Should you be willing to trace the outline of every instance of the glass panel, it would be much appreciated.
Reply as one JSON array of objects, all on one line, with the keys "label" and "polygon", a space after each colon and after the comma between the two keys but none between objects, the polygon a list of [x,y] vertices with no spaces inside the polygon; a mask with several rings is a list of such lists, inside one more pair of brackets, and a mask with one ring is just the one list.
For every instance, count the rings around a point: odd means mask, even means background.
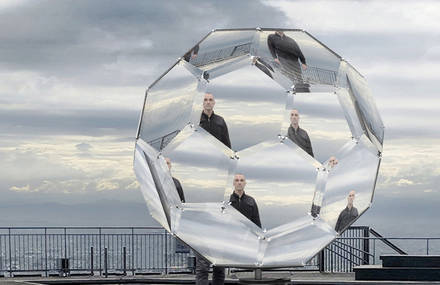
[{"label": "glass panel", "polygon": [[212,33],[198,45],[193,48],[191,56],[188,61],[192,64],[204,70],[210,69],[228,62],[240,56],[250,53],[252,44],[256,31],[252,30],[245,31],[216,31]]},{"label": "glass panel", "polygon": [[[346,141],[351,139],[352,135],[349,128],[343,111],[337,97],[334,93],[315,93],[311,94],[295,94],[295,96],[292,110],[288,110],[284,112],[284,118],[281,132],[297,142],[310,154],[312,154],[321,163],[327,160],[332,156],[344,145]],[[290,120],[293,109],[295,114],[299,115],[299,120],[298,125],[301,130],[294,132],[292,125],[296,123]],[[293,120],[296,118],[292,117]]]},{"label": "glass panel", "polygon": [[239,212],[231,206],[223,203],[208,203],[188,204],[183,205],[183,210],[174,209],[173,214],[173,232],[179,237],[187,242],[191,247],[204,256],[212,263],[218,265],[224,265],[255,266],[257,262],[257,255],[263,234],[262,230],[252,223]]},{"label": "glass panel", "polygon": [[159,197],[163,209],[169,223],[170,217],[170,207],[180,206],[181,202],[179,196],[178,190],[176,188],[179,182],[175,182],[172,178],[168,167],[165,161],[163,156],[157,155],[155,150],[147,144],[142,141],[143,140],[138,140],[137,147],[143,151],[144,157],[154,183],[154,187],[150,188],[149,191],[156,191]]},{"label": "glass panel", "polygon": [[[141,121],[139,137],[154,147],[159,150],[165,146],[164,142],[169,142],[190,120],[194,112],[201,113],[201,99],[204,93],[204,85],[193,75],[185,68],[184,63],[179,63],[154,85],[148,91]],[[196,106],[193,106],[195,100],[198,100]]]},{"label": "glass panel", "polygon": [[349,126],[353,137],[358,139],[364,133],[358,117],[356,111],[356,109],[354,105],[350,95],[348,91],[345,89],[339,88],[336,93],[338,97],[341,106],[344,111],[344,114],[347,122]]},{"label": "glass panel", "polygon": [[336,232],[325,223],[319,220],[315,220],[310,216],[304,216],[294,222],[269,231],[266,235],[268,244],[263,260],[263,266],[275,266],[279,267],[288,266],[304,266],[308,260],[318,253],[323,248],[335,238]]},{"label": "glass panel", "polygon": [[234,153],[228,148],[204,130],[198,126],[188,125],[176,138],[176,139],[163,150],[163,156],[170,159],[172,166],[171,172],[173,177],[179,180],[184,193],[186,202],[222,202],[229,170],[235,166],[235,160],[233,159]]},{"label": "glass panel", "polygon": [[367,138],[363,135],[359,141],[354,140],[348,143],[338,154],[339,163],[329,173],[321,211],[320,217],[339,232],[341,232],[346,228],[360,215],[370,206],[375,186],[380,159],[376,149]]},{"label": "glass panel", "polygon": [[137,179],[140,184],[140,188],[148,207],[150,213],[155,220],[159,222],[165,229],[170,230],[170,228],[157,191],[155,185],[153,178],[151,174],[142,149],[141,149],[137,143],[135,151],[134,164],[134,169]]},{"label": "glass panel", "polygon": [[246,180],[245,193],[254,198],[258,207],[261,221],[263,228],[272,228],[281,224],[290,222],[299,217],[303,216],[310,211],[311,202],[313,197],[317,172],[315,169],[321,165],[304,153],[305,152],[289,140],[285,138],[282,142],[278,141],[270,141],[262,143],[238,153],[239,159],[237,163],[237,168],[229,174],[228,187],[225,193],[225,201],[228,201],[234,189],[233,184],[234,175],[238,173],[243,174]]},{"label": "glass panel", "polygon": [[357,71],[350,67],[348,67],[347,71],[347,75],[349,90],[354,98],[353,97],[354,104],[358,107],[361,114],[360,120],[365,120],[365,124],[369,133],[373,133],[371,134],[375,137],[369,136],[371,141],[378,146],[379,150],[383,149],[382,148],[384,132],[384,128],[382,120],[374,101],[374,100],[366,82],[366,81]]},{"label": "glass panel", "polygon": [[266,140],[278,137],[280,130],[286,103],[287,92],[269,77],[249,62],[249,65],[237,70],[213,79],[208,85],[207,92],[212,93],[216,101],[214,109],[215,113],[223,117],[228,127],[232,149],[236,150],[240,150]]},{"label": "glass panel", "polygon": [[302,31],[284,31],[282,35],[274,30],[260,32],[258,55],[275,70],[279,71],[285,76],[290,79],[290,85],[295,85],[296,92],[314,92],[315,86],[317,91],[332,91],[336,83],[336,76],[340,62],[340,58],[316,40],[306,33]]}]

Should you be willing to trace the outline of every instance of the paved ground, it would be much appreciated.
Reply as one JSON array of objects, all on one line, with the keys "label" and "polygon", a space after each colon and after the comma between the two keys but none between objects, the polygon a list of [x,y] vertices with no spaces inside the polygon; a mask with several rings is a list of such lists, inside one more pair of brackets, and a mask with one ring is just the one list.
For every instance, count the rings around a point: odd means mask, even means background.
[{"label": "paved ground", "polygon": [[[152,275],[150,276],[129,276],[125,277],[115,276],[109,276],[109,278],[80,276],[63,278],[55,277],[48,278],[34,277],[0,278],[0,285],[9,285],[54,284],[194,284],[194,275]],[[381,282],[355,281],[353,273],[328,273],[306,272],[264,272],[262,277],[279,278],[286,278],[291,280],[291,284],[325,284],[329,285],[338,284],[440,284],[440,282],[393,282],[385,281]],[[248,278],[253,277],[253,273],[239,272],[241,273],[233,273],[228,276],[226,284],[238,284],[238,278]]]}]

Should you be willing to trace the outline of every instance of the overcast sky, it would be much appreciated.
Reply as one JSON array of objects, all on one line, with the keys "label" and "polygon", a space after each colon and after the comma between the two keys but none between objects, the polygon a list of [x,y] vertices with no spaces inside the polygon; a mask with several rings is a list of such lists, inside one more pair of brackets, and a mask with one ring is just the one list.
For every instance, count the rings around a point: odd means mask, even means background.
[{"label": "overcast sky", "polygon": [[440,103],[438,87],[440,77],[440,3],[425,1],[334,1],[174,1],[48,1],[2,0],[0,7],[0,225],[147,225],[152,223],[142,199],[132,168],[135,135],[146,88],[185,52],[213,28],[266,27],[299,28],[306,30],[346,59],[367,78],[386,127],[383,158],[373,206],[356,224],[368,224],[386,234],[398,234],[408,222],[414,224],[414,228],[404,230],[405,235],[440,235],[438,216],[440,172]]}]

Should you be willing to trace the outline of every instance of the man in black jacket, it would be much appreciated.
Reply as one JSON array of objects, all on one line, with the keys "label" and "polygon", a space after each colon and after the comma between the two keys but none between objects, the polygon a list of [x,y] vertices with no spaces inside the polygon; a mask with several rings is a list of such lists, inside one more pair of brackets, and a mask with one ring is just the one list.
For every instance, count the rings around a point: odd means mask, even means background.
[{"label": "man in black jacket", "polygon": [[285,35],[283,31],[276,31],[275,33],[268,36],[267,42],[269,50],[275,62],[281,66],[281,70],[286,76],[292,80],[295,85],[295,90],[298,92],[310,92],[309,85],[303,83],[302,68],[307,69],[306,60],[299,46],[295,40]]},{"label": "man in black jacket", "polygon": [[292,109],[290,114],[290,118],[291,124],[288,129],[288,137],[295,143],[311,156],[314,157],[314,156],[310,139],[306,131],[303,129],[299,127],[299,118],[300,118],[298,110],[294,109]]},{"label": "man in black jacket", "polygon": [[342,211],[341,212],[339,216],[335,227],[335,231],[339,232],[339,233],[351,224],[351,222],[357,218],[359,214],[357,208],[354,207],[353,204],[355,197],[355,191],[353,190],[351,191],[350,191],[348,196],[347,199],[347,204],[346,208]]},{"label": "man in black jacket", "polygon": [[214,113],[215,100],[213,94],[207,92],[204,97],[203,107],[203,111],[201,115],[200,123],[199,125],[220,141],[229,148],[231,148],[231,143],[229,137],[228,129],[224,119],[220,116]]},{"label": "man in black jacket", "polygon": [[244,189],[246,185],[246,180],[244,174],[235,174],[233,182],[234,190],[230,197],[230,201],[232,206],[245,216],[255,224],[261,228],[261,225],[258,208],[257,204],[254,198],[244,193]]}]

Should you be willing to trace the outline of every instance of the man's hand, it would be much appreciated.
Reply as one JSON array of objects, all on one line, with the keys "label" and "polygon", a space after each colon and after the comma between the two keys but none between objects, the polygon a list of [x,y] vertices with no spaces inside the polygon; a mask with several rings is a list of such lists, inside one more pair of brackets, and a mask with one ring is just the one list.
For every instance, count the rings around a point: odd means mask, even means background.
[{"label": "man's hand", "polygon": [[274,61],[279,64],[280,64],[280,62],[278,58],[275,58]]},{"label": "man's hand", "polygon": [[193,59],[197,57],[197,54],[192,54],[191,57]]},{"label": "man's hand", "polygon": [[307,65],[306,64],[302,64],[302,67],[305,71],[307,69]]}]

